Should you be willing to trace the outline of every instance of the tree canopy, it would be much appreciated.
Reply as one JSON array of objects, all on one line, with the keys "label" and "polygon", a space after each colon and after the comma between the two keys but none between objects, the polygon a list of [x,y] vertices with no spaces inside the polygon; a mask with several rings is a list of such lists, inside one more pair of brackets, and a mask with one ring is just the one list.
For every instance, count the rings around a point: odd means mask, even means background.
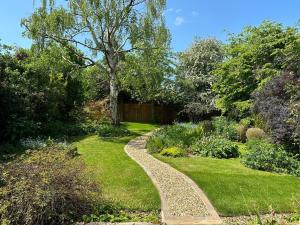
[{"label": "tree canopy", "polygon": [[216,80],[213,86],[214,90],[219,97],[216,104],[223,112],[229,112],[233,115],[244,116],[248,114],[251,107],[251,94],[255,91],[261,88],[270,80],[274,77],[280,74],[282,70],[290,69],[290,65],[297,65],[298,57],[292,59],[290,52],[295,44],[295,41],[299,40],[299,35],[297,29],[292,27],[285,27],[278,23],[265,21],[259,27],[246,27],[239,35],[230,35],[229,43],[225,48],[226,60],[215,70]]},{"label": "tree canopy", "polygon": [[26,34],[42,46],[50,42],[56,42],[64,46],[71,44],[81,47],[89,51],[92,55],[85,54],[80,56],[90,65],[96,65],[94,58],[98,56],[104,56],[104,67],[109,75],[110,83],[110,100],[113,124],[119,125],[118,110],[118,94],[120,90],[118,76],[120,69],[121,62],[126,60],[125,54],[136,50],[142,50],[146,54],[152,54],[152,49],[161,48],[168,48],[169,42],[169,33],[166,28],[162,13],[165,7],[165,0],[123,0],[125,1],[113,0],[109,1],[103,0],[91,0],[87,1],[79,0],[68,0],[65,6],[57,6],[54,0],[48,1],[42,0],[43,6],[38,9],[28,18],[23,20],[22,24],[26,29]]},{"label": "tree canopy", "polygon": [[212,85],[214,81],[213,71],[215,70],[218,64],[222,62],[224,56],[222,43],[213,38],[203,39],[199,39],[197,38],[187,50],[179,54],[179,62],[177,68],[177,72],[178,94],[179,100],[184,106],[183,112],[187,113],[190,117],[197,118],[202,115],[207,114],[215,110],[215,94],[212,90]]}]

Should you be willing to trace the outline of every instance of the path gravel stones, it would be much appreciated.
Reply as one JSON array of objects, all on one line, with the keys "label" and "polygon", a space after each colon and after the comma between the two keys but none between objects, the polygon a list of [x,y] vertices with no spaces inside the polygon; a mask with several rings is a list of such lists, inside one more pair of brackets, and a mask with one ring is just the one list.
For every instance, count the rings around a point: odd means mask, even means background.
[{"label": "path gravel stones", "polygon": [[200,188],[188,177],[167,164],[160,161],[147,153],[145,148],[146,142],[151,133],[148,133],[129,142],[125,147],[126,153],[142,167],[151,179],[159,191],[162,203],[162,222],[168,224],[222,224],[221,220],[211,204]]}]

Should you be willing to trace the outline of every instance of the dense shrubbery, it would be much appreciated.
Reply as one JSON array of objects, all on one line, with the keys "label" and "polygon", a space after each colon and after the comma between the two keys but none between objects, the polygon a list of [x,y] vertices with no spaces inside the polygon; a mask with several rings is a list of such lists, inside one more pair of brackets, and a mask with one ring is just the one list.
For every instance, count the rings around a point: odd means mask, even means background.
[{"label": "dense shrubbery", "polygon": [[283,146],[270,143],[264,140],[250,140],[247,144],[249,151],[248,153],[244,155],[244,159],[242,161],[245,165],[251,168],[261,170],[273,172],[286,173],[298,176],[300,176],[300,161],[293,156],[292,156],[284,150]]},{"label": "dense shrubbery", "polygon": [[202,126],[195,125],[191,124],[176,124],[168,126],[167,126],[159,130],[151,137],[147,143],[147,147],[152,153],[156,152],[160,152],[162,149],[172,147],[187,148],[193,143],[195,139],[198,139],[202,137],[204,133]]},{"label": "dense shrubbery", "polygon": [[227,119],[226,117],[221,116],[219,117],[214,117],[212,123],[213,123],[214,133],[216,134],[224,137],[231,140],[235,140],[238,138],[237,135],[237,131],[236,129],[237,123],[233,121]]},{"label": "dense shrubbery", "polygon": [[[0,218],[1,224],[70,224],[80,219],[82,215],[92,213],[95,201],[100,202],[100,199],[97,199],[98,195],[92,194],[95,192],[99,193],[99,189],[96,184],[90,182],[84,178],[82,173],[84,166],[83,162],[79,158],[73,159],[76,154],[76,150],[62,147],[56,145],[49,141],[46,146],[41,150],[28,150],[28,152],[15,160],[4,164],[1,173],[2,187],[0,187]],[[27,140],[25,143],[34,147],[40,146],[40,141],[33,143]]]},{"label": "dense shrubbery", "polygon": [[261,90],[255,94],[254,111],[259,114],[263,118],[266,123],[266,126],[270,131],[273,140],[277,143],[284,144],[289,149],[295,152],[300,153],[300,144],[299,139],[300,125],[299,121],[300,109],[299,105],[300,95],[300,80],[299,76],[295,75],[291,73],[285,73],[273,79]]},{"label": "dense shrubbery", "polygon": [[239,156],[238,146],[229,140],[221,137],[215,136],[209,136],[203,138],[196,142],[195,142],[191,148],[193,153],[208,157],[225,158],[234,158]]},{"label": "dense shrubbery", "polygon": [[2,50],[0,46],[0,105],[1,109],[0,116],[0,137],[1,141],[16,141],[23,137],[34,136],[48,132],[48,128],[52,126],[54,121],[60,121],[69,122],[73,121],[72,112],[82,105],[84,100],[84,82],[81,69],[75,68],[72,64],[66,63],[60,59],[65,58],[79,65],[83,65],[83,61],[73,56],[75,50],[73,51],[59,47],[53,44],[49,46],[40,52],[34,45],[31,50],[24,50],[20,49],[15,52],[10,48]]},{"label": "dense shrubbery", "polygon": [[121,125],[120,127],[115,127],[108,121],[86,120],[82,122],[72,123],[66,123],[60,122],[52,123],[51,128],[49,128],[47,133],[44,133],[44,137],[48,133],[51,137],[58,138],[65,138],[90,134],[96,134],[102,137],[116,137],[130,135],[130,134],[129,130],[125,127]]},{"label": "dense shrubbery", "polygon": [[100,123],[96,126],[96,130],[95,130],[98,135],[102,137],[118,137],[123,136],[130,135],[130,131],[121,125],[120,127],[116,127],[114,126],[110,123]]},{"label": "dense shrubbery", "polygon": [[236,137],[235,123],[228,121],[223,117],[215,118],[212,124],[207,122],[196,124],[177,124],[163,128],[155,133],[149,140],[147,144],[147,148],[153,153],[158,152],[165,153],[162,155],[169,155],[169,151],[174,148],[183,149],[191,154],[214,157],[221,158],[230,158],[239,156],[238,147],[233,142],[228,139],[228,137]]}]

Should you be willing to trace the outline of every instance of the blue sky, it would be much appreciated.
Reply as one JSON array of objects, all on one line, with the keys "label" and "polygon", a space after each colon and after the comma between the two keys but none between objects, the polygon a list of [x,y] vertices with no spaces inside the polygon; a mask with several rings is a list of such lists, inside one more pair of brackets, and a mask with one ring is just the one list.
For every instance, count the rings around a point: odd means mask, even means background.
[{"label": "blue sky", "polygon": [[[300,18],[300,0],[167,0],[167,7],[165,15],[167,23],[172,35],[172,46],[174,50],[179,51],[183,50],[189,46],[195,36],[204,37],[215,37],[222,41],[226,41],[227,33],[239,33],[245,25],[258,25],[264,20],[271,20],[292,26],[296,24]],[[0,38],[4,44],[15,44],[22,47],[29,47],[31,42],[22,36],[23,29],[19,26],[21,18],[28,17],[34,9],[33,0],[10,0],[8,1],[2,1],[0,7]]]}]

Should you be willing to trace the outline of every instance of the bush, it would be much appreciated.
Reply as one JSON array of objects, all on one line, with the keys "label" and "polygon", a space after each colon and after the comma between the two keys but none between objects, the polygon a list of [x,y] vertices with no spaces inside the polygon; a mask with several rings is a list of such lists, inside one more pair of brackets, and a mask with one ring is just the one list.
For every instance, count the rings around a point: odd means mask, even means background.
[{"label": "bush", "polygon": [[247,142],[247,144],[249,151],[248,153],[244,155],[242,162],[245,166],[255,169],[273,172],[286,173],[298,176],[300,176],[300,162],[296,158],[285,151],[281,145],[274,144],[270,143],[265,140],[259,140],[255,139],[257,140],[252,140]]},{"label": "bush", "polygon": [[300,95],[299,87],[300,81],[300,77],[298,73],[283,72],[282,74],[273,78],[258,92],[254,94],[254,112],[260,116],[265,123],[265,126],[268,130],[274,142],[285,145],[288,151],[300,154],[300,142],[298,138],[300,134],[300,125],[299,121],[300,109],[299,105]]},{"label": "bush", "polygon": [[182,157],[186,155],[186,151],[180,148],[176,147],[172,147],[164,149],[159,153],[164,156],[177,157]]},{"label": "bush", "polygon": [[96,132],[99,136],[104,137],[117,137],[126,136],[130,135],[130,131],[124,127],[122,126],[117,127],[112,125],[111,123],[99,123],[96,128]]},{"label": "bush", "polygon": [[147,147],[151,153],[160,152],[162,149],[171,147],[188,148],[191,144],[195,142],[195,140],[201,139],[203,137],[204,133],[203,127],[200,125],[193,124],[187,123],[183,123],[185,124],[176,124],[164,127],[153,134],[150,138],[147,143]]},{"label": "bush", "polygon": [[82,172],[84,168],[84,164],[79,158],[73,159],[75,149],[67,150],[62,149],[54,145],[38,151],[30,151],[13,161],[6,163],[1,170],[0,174],[2,186],[0,189],[0,224],[24,224],[28,225],[43,224],[72,224],[75,220],[80,220],[82,215],[91,213],[96,200],[94,192],[99,190],[96,184],[91,183],[83,179]]},{"label": "bush", "polygon": [[213,130],[213,126],[212,121],[208,120],[205,120],[201,122],[203,129],[205,133],[211,132]]},{"label": "bush", "polygon": [[226,117],[221,116],[219,117],[215,117],[212,122],[213,124],[215,134],[219,136],[223,136],[225,138],[232,140],[236,140],[237,138],[236,128],[235,128],[237,124],[236,122],[228,120]]},{"label": "bush", "polygon": [[234,158],[239,156],[238,146],[229,140],[222,137],[210,136],[209,137],[205,137],[195,143],[191,148],[191,149],[194,154],[198,154],[202,156],[210,157],[223,158]]},{"label": "bush", "polygon": [[253,123],[253,118],[249,117],[246,117],[240,120],[240,124],[247,128],[249,128],[254,122]]},{"label": "bush", "polygon": [[246,139],[246,127],[244,125],[240,124],[239,123],[236,127],[236,131],[239,142],[240,141],[244,142]]},{"label": "bush", "polygon": [[84,109],[84,110],[87,114],[87,117],[91,119],[92,120],[108,120],[111,118],[111,114],[109,104],[109,100],[108,98],[104,98],[106,99],[96,101],[92,101],[88,103]]},{"label": "bush", "polygon": [[246,136],[248,140],[259,139],[264,139],[268,136],[266,134],[262,129],[258,128],[249,128],[246,133]]}]

